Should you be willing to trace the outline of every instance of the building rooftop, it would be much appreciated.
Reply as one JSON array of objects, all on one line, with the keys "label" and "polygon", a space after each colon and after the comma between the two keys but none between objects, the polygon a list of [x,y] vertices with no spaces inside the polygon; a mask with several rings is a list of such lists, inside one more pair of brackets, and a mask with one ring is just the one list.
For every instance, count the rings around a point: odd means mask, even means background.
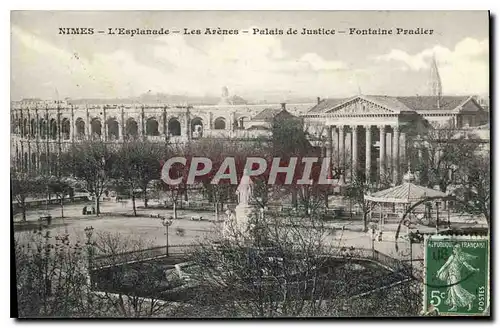
[{"label": "building rooftop", "polygon": [[376,103],[385,107],[399,111],[421,111],[425,110],[446,111],[451,111],[464,104],[467,100],[472,99],[471,96],[443,96],[439,97],[435,96],[418,96],[398,97],[382,95],[361,95],[349,98],[335,98],[323,99],[316,105],[310,109],[308,113],[323,113],[328,111],[347,101],[359,98]]},{"label": "building rooftop", "polygon": [[260,112],[251,119],[254,121],[270,121],[274,119],[278,115],[282,118],[287,118],[285,117],[293,118],[297,118],[296,116],[290,113],[284,108],[280,108],[267,108]]}]

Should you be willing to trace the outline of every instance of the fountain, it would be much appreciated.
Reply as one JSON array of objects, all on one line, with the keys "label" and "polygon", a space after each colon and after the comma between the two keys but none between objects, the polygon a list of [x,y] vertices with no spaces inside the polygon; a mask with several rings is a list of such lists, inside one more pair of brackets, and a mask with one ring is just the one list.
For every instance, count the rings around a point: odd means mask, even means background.
[{"label": "fountain", "polygon": [[223,234],[223,238],[228,239],[238,237],[239,239],[246,240],[250,239],[250,219],[254,212],[254,206],[250,204],[253,193],[253,183],[245,170],[244,174],[242,178],[236,192],[238,196],[238,204],[233,212],[229,210],[225,212],[227,217],[224,223]]}]

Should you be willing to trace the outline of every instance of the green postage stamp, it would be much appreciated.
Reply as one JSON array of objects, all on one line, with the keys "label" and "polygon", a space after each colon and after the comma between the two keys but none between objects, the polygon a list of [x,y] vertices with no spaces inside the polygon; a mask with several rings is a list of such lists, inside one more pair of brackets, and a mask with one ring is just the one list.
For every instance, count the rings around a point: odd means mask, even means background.
[{"label": "green postage stamp", "polygon": [[489,239],[485,236],[470,236],[466,235],[446,236],[433,235],[426,238],[424,258],[425,267],[424,290],[424,313],[438,315],[489,315]]}]

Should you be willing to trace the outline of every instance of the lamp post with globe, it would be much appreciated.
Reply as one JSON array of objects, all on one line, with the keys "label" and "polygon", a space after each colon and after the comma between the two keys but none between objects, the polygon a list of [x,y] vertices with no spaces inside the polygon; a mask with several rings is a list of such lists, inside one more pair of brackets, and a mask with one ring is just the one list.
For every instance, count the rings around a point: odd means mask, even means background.
[{"label": "lamp post with globe", "polygon": [[168,258],[169,254],[169,239],[168,230],[169,226],[171,226],[173,222],[172,218],[170,217],[169,219],[165,218],[162,219],[162,224],[165,228],[166,242],[166,255]]},{"label": "lamp post with globe", "polygon": [[91,225],[90,227],[86,227],[84,230],[87,240],[86,242],[88,254],[88,256],[89,270],[90,270],[93,253],[93,248],[94,244],[91,239],[93,235],[94,229]]},{"label": "lamp post with globe", "polygon": [[[96,243],[92,241],[93,231],[94,233],[94,228],[92,226],[84,228],[84,231],[87,239],[86,243],[88,255],[88,272],[87,281],[89,288],[92,288],[92,278],[91,274],[92,266],[92,260],[94,253],[94,247]],[[91,302],[90,292],[88,300],[89,304],[91,303]]]}]

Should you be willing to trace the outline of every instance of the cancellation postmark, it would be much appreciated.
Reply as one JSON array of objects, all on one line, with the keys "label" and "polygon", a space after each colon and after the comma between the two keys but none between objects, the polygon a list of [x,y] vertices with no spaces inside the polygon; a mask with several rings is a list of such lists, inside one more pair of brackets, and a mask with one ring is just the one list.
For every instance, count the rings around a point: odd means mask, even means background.
[{"label": "cancellation postmark", "polygon": [[424,308],[424,313],[438,315],[488,315],[489,308],[489,239],[483,236],[479,237],[467,235],[443,236],[435,235],[425,239],[425,259],[424,298],[423,302]]}]

